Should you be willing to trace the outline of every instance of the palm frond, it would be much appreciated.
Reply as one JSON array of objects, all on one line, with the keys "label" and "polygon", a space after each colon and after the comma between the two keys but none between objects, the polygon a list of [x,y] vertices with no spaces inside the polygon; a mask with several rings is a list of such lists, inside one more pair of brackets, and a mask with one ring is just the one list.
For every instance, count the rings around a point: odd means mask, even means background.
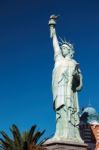
[{"label": "palm frond", "polygon": [[0,138],[2,150],[5,149],[6,149],[10,146],[9,145],[7,142]]},{"label": "palm frond", "polygon": [[28,133],[30,132],[27,131],[25,131],[23,132],[21,137],[22,137],[23,142],[27,141],[28,137]]},{"label": "palm frond", "polygon": [[32,126],[28,134],[27,142],[30,143],[32,142],[32,139],[35,133],[36,127],[38,126],[35,125],[33,126]]},{"label": "palm frond", "polygon": [[13,124],[11,129],[10,130],[12,133],[15,145],[17,146],[20,145],[21,147],[22,143],[22,140],[21,135],[19,131],[19,130],[15,124]]},{"label": "palm frond", "polygon": [[38,144],[38,142],[42,135],[44,134],[45,130],[41,132],[39,131],[36,132],[32,139],[32,141],[34,144],[34,145]]},{"label": "palm frond", "polygon": [[38,145],[42,145],[41,146],[50,138],[45,138],[39,142]]},{"label": "palm frond", "polygon": [[5,140],[5,141],[11,145],[12,145],[13,142],[9,137],[4,131],[1,131],[1,134]]}]

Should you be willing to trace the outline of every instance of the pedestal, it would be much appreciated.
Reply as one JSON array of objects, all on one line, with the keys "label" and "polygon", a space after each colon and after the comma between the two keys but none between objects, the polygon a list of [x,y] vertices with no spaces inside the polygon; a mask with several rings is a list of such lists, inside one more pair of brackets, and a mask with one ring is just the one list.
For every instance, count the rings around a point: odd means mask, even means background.
[{"label": "pedestal", "polygon": [[59,142],[56,141],[55,142],[51,142],[51,143],[44,144],[44,147],[48,149],[46,150],[87,150],[87,145],[83,143],[79,143],[67,142],[63,142],[59,141],[61,142],[57,141]]}]

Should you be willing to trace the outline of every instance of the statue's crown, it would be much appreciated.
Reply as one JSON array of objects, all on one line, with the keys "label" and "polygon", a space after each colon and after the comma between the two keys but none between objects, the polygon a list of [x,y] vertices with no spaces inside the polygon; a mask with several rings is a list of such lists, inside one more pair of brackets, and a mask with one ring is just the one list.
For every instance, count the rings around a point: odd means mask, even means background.
[{"label": "statue's crown", "polygon": [[68,42],[64,39],[63,41],[63,39],[59,37],[60,39],[60,43],[59,41],[60,46],[66,45],[69,46],[73,51],[74,47],[73,44],[72,44]]}]

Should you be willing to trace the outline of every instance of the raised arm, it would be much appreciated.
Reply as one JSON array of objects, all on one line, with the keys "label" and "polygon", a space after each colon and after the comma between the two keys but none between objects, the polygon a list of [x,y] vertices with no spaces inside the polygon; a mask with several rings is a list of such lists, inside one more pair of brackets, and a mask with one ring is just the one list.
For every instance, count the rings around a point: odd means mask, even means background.
[{"label": "raised arm", "polygon": [[62,56],[61,51],[57,37],[56,32],[55,25],[56,27],[56,20],[58,16],[53,15],[51,16],[50,17],[49,23],[50,31],[50,36],[52,39],[54,51],[54,58],[56,58],[58,56]]}]

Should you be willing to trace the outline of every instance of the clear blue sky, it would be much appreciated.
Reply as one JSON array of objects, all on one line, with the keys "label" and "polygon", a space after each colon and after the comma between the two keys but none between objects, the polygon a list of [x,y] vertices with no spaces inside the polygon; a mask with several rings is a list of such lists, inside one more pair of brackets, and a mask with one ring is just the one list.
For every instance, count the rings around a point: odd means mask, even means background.
[{"label": "clear blue sky", "polygon": [[76,52],[75,55],[76,60],[80,63],[80,65],[83,75],[84,81],[84,85],[83,89],[79,95],[79,99],[80,107],[87,106],[90,98],[93,108],[94,106],[99,113],[99,0],[74,0],[35,0],[8,0],[3,1],[1,0],[0,3],[0,130],[6,130],[9,134],[9,127],[14,123],[19,127],[21,131],[30,128],[33,124],[37,124],[40,130],[46,129],[46,135],[52,135],[55,129],[55,114],[52,107],[51,79],[51,76],[54,63],[53,58],[53,49],[51,41],[49,37],[49,31],[48,24],[49,16],[54,13],[56,14],[60,14],[61,16],[57,22],[57,34],[62,37],[66,37],[66,39],[74,44]]}]

